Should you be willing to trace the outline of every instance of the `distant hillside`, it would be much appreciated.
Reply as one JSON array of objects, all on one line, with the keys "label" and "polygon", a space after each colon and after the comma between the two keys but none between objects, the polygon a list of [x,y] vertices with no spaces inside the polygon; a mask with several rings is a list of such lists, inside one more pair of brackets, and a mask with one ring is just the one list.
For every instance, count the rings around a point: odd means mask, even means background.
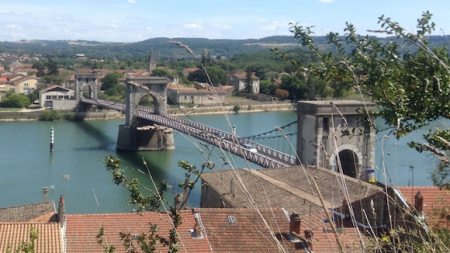
[{"label": "distant hillside", "polygon": [[[87,58],[106,59],[121,59],[128,58],[141,59],[147,57],[151,49],[155,54],[155,58],[161,60],[195,59],[183,48],[170,44],[169,41],[178,41],[190,47],[196,55],[202,55],[205,48],[210,56],[219,57],[223,56],[229,58],[238,54],[266,51],[271,47],[285,48],[286,50],[298,47],[297,43],[292,36],[272,36],[260,39],[233,40],[217,39],[191,38],[154,38],[139,42],[131,43],[111,43],[77,40],[79,41],[67,41],[63,40],[53,41],[38,40],[34,41],[0,42],[0,53],[3,52],[17,54],[36,54],[51,55],[55,57],[71,58],[78,54],[85,54]],[[430,36],[430,42],[431,46],[448,44],[447,38],[443,36]],[[326,42],[325,36],[316,36],[315,40],[323,50],[328,51],[333,49]],[[382,42],[386,42],[397,39],[393,37],[386,38],[377,38]]]}]

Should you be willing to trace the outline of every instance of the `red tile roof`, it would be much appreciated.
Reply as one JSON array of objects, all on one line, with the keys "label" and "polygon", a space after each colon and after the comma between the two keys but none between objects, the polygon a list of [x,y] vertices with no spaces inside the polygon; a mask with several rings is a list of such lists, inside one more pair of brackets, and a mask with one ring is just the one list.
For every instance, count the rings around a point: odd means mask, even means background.
[{"label": "red tile roof", "polygon": [[30,242],[30,229],[33,228],[38,231],[38,236],[36,240],[35,249],[35,253],[63,253],[63,245],[60,225],[57,223],[22,223],[0,223],[0,252],[5,252],[9,245],[13,251],[23,242]]},{"label": "red tile roof", "polygon": [[[75,253],[78,252],[103,252],[101,247],[97,242],[96,234],[98,234],[100,227],[104,226],[104,239],[105,245],[114,245],[117,252],[125,252],[125,248],[120,238],[119,232],[131,233],[137,235],[143,233],[148,233],[150,227],[149,222],[154,225],[158,225],[159,235],[168,236],[168,231],[172,229],[171,220],[166,213],[150,213],[142,213],[142,215],[134,213],[102,214],[94,214],[66,215],[66,246],[67,252]],[[190,230],[194,228],[196,222],[191,210],[181,211],[182,219],[182,223],[177,230],[182,242],[179,243],[180,248],[180,252],[212,252],[206,239],[193,239]],[[161,251],[168,251],[167,248],[158,243],[156,248]]]},{"label": "red tile roof", "polygon": [[407,200],[408,204],[412,207],[414,207],[415,195],[420,191],[423,198],[423,212],[427,218],[427,223],[433,227],[434,226],[443,225],[450,228],[450,224],[446,224],[449,222],[438,217],[438,213],[440,210],[447,209],[447,212],[450,212],[449,208],[450,206],[450,190],[445,189],[441,189],[435,186],[416,186],[414,187],[398,187],[398,189]]},{"label": "red tile roof", "polygon": [[[253,209],[247,208],[197,208],[193,210],[200,215],[200,220],[206,232],[207,238],[214,252],[280,252],[281,247],[287,252],[305,252],[306,245],[300,241],[291,241],[288,235],[290,226],[286,215],[281,208],[277,208],[260,210],[260,213]],[[305,230],[311,230],[313,234],[312,244],[314,252],[339,252],[336,240],[330,226],[322,221],[326,216],[324,212],[318,212],[302,217],[301,224],[301,236]],[[358,236],[358,229],[350,227],[340,229],[339,237],[346,252],[361,252]],[[229,222],[229,217],[233,217],[235,224]],[[269,230],[273,231],[274,238],[271,234]],[[260,217],[264,217],[265,221]]]}]

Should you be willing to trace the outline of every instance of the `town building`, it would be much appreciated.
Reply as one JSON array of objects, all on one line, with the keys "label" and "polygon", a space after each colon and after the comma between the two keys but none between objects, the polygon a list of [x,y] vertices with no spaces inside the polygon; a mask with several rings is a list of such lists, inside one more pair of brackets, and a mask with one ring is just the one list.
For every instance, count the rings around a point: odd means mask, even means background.
[{"label": "town building", "polygon": [[227,93],[220,88],[216,87],[209,86],[205,88],[201,88],[187,87],[183,85],[177,84],[169,84],[167,88],[167,93],[168,97],[173,104],[180,105],[184,105],[188,104],[193,105],[222,105],[225,101],[225,97]]},{"label": "town building", "polygon": [[[235,91],[244,91],[247,84],[247,73],[243,72],[231,72],[229,76],[229,85],[235,86],[234,87]],[[253,93],[256,94],[260,92],[260,79],[253,72],[252,74],[252,85],[251,83]]]},{"label": "town building", "polygon": [[76,107],[76,101],[74,95],[74,90],[69,89],[56,85],[52,85],[39,90],[39,104],[41,108],[51,108],[57,110],[71,110]]}]

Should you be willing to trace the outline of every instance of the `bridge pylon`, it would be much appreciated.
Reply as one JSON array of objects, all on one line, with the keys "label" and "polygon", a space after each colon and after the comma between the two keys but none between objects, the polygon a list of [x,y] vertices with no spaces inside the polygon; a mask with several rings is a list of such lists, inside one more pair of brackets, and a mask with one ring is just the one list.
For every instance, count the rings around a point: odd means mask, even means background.
[{"label": "bridge pylon", "polygon": [[[366,181],[373,177],[374,163],[374,149],[375,133],[373,128],[368,124],[361,123],[368,119],[368,114],[357,113],[357,111],[363,109],[370,111],[375,109],[375,104],[351,100],[338,100],[334,101],[299,101],[297,105],[298,124],[297,155],[302,163],[331,169],[337,171],[341,171],[346,175],[356,178],[360,178]],[[373,122],[375,117],[371,114],[371,122]]]},{"label": "bridge pylon", "polygon": [[77,105],[78,110],[80,110],[80,101],[82,97],[83,99],[83,92],[85,89],[85,87],[88,87],[87,96],[87,98],[93,99],[97,99],[97,88],[98,90],[97,83],[97,74],[93,72],[89,73],[76,73],[75,76],[75,97]]},{"label": "bridge pylon", "polygon": [[138,117],[139,112],[138,108],[140,99],[150,94],[154,105],[155,113],[165,113],[167,109],[167,87],[169,80],[164,77],[145,77],[141,78],[126,78],[126,120],[125,124],[119,126],[119,130],[117,144],[117,149],[121,150],[130,151],[143,150],[141,151],[171,150],[175,149],[173,134],[173,129],[163,126],[156,125],[152,122],[142,119]]}]

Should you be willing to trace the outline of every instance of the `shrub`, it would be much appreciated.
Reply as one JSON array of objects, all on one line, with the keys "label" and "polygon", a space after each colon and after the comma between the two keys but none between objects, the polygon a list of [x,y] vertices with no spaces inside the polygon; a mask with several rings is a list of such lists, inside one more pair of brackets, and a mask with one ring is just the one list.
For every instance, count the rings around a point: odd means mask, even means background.
[{"label": "shrub", "polygon": [[241,108],[240,105],[235,105],[233,108],[233,112],[239,113],[237,112],[239,112]]},{"label": "shrub", "polygon": [[58,111],[52,110],[45,110],[43,114],[41,116],[40,114],[39,120],[42,121],[53,121],[62,120],[62,116],[61,115]]}]

